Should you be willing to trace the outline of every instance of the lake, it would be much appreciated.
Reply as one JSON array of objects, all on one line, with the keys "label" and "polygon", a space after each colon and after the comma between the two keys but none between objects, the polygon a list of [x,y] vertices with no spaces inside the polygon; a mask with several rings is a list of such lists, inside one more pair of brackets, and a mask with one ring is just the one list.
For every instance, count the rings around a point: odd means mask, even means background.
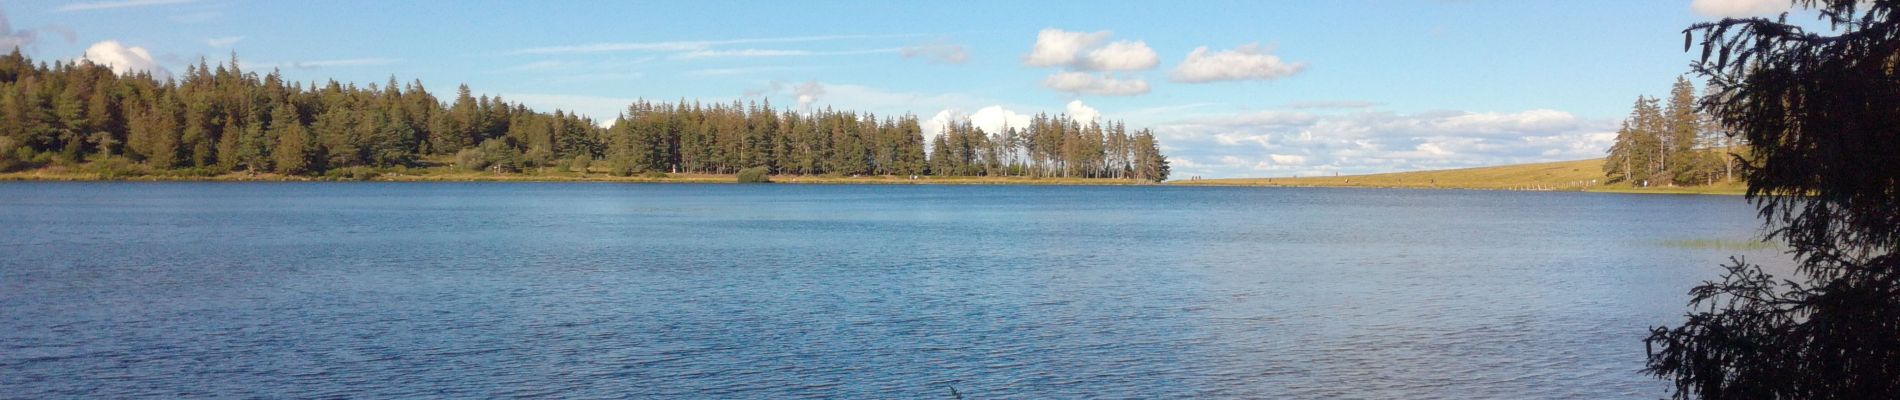
[{"label": "lake", "polygon": [[598,183],[0,183],[0,397],[469,397],[950,398],[953,389],[968,398],[1657,398],[1667,385],[1641,374],[1647,327],[1681,322],[1690,286],[1716,276],[1729,255],[1775,260],[1779,251],[1670,246],[1671,241],[1746,241],[1759,232],[1753,212],[1741,197],[1298,188],[602,184]]}]

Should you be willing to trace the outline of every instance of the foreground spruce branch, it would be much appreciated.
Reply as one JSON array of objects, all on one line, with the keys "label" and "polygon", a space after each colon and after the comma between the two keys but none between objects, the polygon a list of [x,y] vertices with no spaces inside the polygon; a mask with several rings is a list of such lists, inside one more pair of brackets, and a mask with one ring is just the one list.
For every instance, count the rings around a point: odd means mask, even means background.
[{"label": "foreground spruce branch", "polygon": [[1645,344],[1650,347],[1647,372],[1674,382],[1676,398],[1747,399],[1888,399],[1900,392],[1900,68],[1900,22],[1893,19],[1900,0],[1800,0],[1793,3],[1817,12],[1832,32],[1815,33],[1781,19],[1731,19],[1690,27],[1685,33],[1685,47],[1700,33],[1701,58],[1694,71],[1710,80],[1711,91],[1701,99],[1702,107],[1747,141],[1751,155],[1740,161],[1749,196],[1769,228],[1769,237],[1786,242],[1799,265],[1794,277],[1775,277],[1738,258],[1721,278],[1691,290],[1693,311],[1681,326],[1655,328]]}]

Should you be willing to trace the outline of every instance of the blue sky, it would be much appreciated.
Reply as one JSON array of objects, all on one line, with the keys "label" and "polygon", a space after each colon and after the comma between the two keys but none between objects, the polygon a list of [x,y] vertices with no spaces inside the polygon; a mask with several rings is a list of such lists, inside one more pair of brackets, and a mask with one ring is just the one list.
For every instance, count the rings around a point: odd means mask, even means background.
[{"label": "blue sky", "polygon": [[235,51],[248,69],[278,68],[293,81],[336,80],[364,84],[420,79],[439,95],[451,95],[457,84],[543,109],[562,108],[609,120],[632,99],[727,101],[768,99],[777,107],[830,107],[888,114],[909,113],[937,122],[966,118],[993,128],[1041,111],[1118,120],[1157,131],[1179,177],[1278,176],[1415,170],[1601,157],[1619,120],[1638,95],[1661,95],[1690,62],[1679,31],[1696,21],[1778,12],[1786,0],[1151,2],[404,2],[173,0],[105,0],[80,2],[30,1],[0,3],[0,45],[16,44],[35,59],[87,59],[121,68],[176,73],[203,56],[219,63]]}]

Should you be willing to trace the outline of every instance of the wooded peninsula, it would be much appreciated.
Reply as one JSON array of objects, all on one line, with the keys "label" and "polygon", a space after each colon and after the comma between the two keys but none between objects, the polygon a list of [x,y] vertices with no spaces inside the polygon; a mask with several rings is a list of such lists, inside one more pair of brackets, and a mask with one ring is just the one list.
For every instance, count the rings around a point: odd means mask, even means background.
[{"label": "wooded peninsula", "polygon": [[1037,114],[1028,125],[988,132],[965,121],[949,124],[926,145],[923,127],[916,115],[886,116],[851,111],[775,109],[770,103],[635,102],[609,124],[560,110],[541,112],[497,97],[475,96],[462,84],[452,101],[442,102],[419,82],[361,86],[330,81],[323,85],[287,82],[277,70],[261,75],[242,70],[234,55],[228,64],[211,65],[202,60],[177,79],[144,72],[124,75],[85,61],[35,63],[16,50],[0,59],[0,173],[20,171],[13,178],[126,179],[246,179],[250,177],[364,179],[393,175],[419,180],[584,180],[592,173],[632,179],[667,180],[674,175],[701,177],[753,171],[788,176],[791,181],[850,182],[854,179],[971,181],[973,177],[995,178],[998,183],[1159,182],[1169,177],[1168,162],[1150,129],[1129,130],[1122,122],[1077,121],[1065,115]]}]

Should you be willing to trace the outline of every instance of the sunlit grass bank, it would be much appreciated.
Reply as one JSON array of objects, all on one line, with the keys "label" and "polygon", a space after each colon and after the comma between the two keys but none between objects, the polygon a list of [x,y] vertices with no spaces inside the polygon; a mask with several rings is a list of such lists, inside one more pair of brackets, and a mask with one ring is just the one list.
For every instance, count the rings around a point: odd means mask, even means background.
[{"label": "sunlit grass bank", "polygon": [[1178,185],[1302,187],[1341,187],[1553,191],[1571,191],[1682,194],[1742,194],[1746,187],[1739,183],[1728,182],[1705,186],[1659,187],[1637,187],[1620,183],[1608,184],[1601,169],[1602,159],[1538,163],[1444,170],[1341,176],[1183,180],[1169,182]]}]

